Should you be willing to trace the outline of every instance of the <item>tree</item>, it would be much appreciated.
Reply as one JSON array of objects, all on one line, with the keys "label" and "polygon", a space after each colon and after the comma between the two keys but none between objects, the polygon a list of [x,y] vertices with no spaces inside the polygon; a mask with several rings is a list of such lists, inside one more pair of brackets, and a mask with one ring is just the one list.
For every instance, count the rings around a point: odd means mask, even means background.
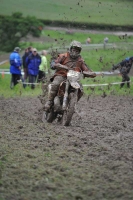
[{"label": "tree", "polygon": [[40,37],[43,25],[43,24],[41,21],[34,17],[26,16],[28,17],[23,17],[22,14],[23,13],[17,12],[15,13],[14,13],[10,16],[0,16],[0,46],[2,51],[6,51],[8,52],[13,50],[15,46],[19,46],[19,44],[20,40],[28,35],[31,35],[35,37]]}]

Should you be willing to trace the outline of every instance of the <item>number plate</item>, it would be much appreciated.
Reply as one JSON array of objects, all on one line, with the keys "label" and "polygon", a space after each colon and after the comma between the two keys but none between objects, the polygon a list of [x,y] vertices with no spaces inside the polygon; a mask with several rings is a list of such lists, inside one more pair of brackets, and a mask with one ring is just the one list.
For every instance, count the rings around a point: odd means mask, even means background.
[{"label": "number plate", "polygon": [[67,74],[68,77],[79,77],[80,76],[80,72],[75,71],[71,70],[69,70],[69,72]]}]

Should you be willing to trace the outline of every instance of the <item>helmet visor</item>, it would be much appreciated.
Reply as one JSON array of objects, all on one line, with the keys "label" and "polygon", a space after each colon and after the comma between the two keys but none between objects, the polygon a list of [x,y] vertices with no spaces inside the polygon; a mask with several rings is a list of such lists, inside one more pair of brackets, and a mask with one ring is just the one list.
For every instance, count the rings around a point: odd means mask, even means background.
[{"label": "helmet visor", "polygon": [[80,52],[81,50],[81,48],[76,46],[72,46],[71,48],[73,51]]}]

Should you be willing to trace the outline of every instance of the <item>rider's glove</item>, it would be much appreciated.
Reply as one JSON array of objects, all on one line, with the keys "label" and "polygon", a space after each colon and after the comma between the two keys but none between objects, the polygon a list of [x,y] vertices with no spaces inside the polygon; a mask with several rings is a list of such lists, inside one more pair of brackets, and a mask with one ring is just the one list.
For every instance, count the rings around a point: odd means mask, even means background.
[{"label": "rider's glove", "polygon": [[114,71],[115,70],[115,66],[113,64],[112,70]]},{"label": "rider's glove", "polygon": [[50,65],[51,69],[55,70],[56,69],[55,66],[55,62],[56,61],[52,60]]}]

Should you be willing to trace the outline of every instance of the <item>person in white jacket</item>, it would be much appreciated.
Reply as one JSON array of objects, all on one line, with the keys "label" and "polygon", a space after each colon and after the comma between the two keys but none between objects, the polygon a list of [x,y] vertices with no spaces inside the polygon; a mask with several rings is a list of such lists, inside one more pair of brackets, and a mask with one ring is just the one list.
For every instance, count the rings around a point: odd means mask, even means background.
[{"label": "person in white jacket", "polygon": [[43,79],[46,75],[47,70],[48,72],[47,61],[47,57],[46,59],[47,51],[46,50],[42,50],[41,55],[41,64],[39,66],[39,70],[37,82],[39,83],[42,79],[43,81]]}]

